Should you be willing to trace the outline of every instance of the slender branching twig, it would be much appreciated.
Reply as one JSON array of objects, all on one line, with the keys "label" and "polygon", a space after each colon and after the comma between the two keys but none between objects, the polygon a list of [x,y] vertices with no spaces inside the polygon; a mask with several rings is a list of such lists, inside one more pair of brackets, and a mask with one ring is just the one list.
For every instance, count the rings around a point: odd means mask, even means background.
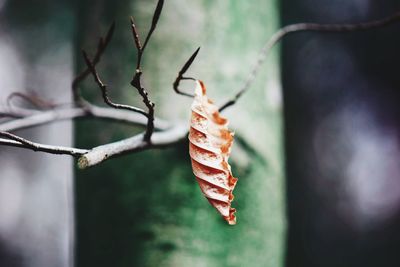
[{"label": "slender branching twig", "polygon": [[143,47],[141,44],[139,35],[135,24],[131,16],[131,27],[135,45],[137,50],[137,60],[136,69],[130,84],[135,88],[136,88],[148,110],[147,117],[148,121],[146,131],[143,137],[146,142],[150,142],[150,140],[154,130],[154,109],[155,105],[149,98],[148,93],[142,85],[141,80],[142,71],[141,66],[141,62],[144,51],[155,29],[157,24],[160,17],[164,2],[164,0],[159,0],[156,8],[154,13],[150,29],[147,35]]},{"label": "slender branching twig", "polygon": [[[141,115],[125,110],[121,110],[110,108],[99,107],[88,103],[84,108],[78,107],[56,109],[38,112],[30,110],[20,110],[9,113],[5,113],[4,117],[12,118],[11,119],[0,124],[0,131],[13,131],[35,127],[55,122],[73,119],[87,118],[92,119],[114,121],[134,126],[146,126],[147,120]],[[161,131],[171,128],[172,124],[159,118],[155,118],[155,129]]]},{"label": "slender branching twig", "polygon": [[101,80],[98,73],[93,64],[88,57],[87,53],[83,50],[83,56],[88,67],[88,68],[92,74],[96,83],[101,90],[103,99],[106,104],[113,108],[120,109],[130,110],[131,111],[136,112],[143,115],[146,117],[149,115],[143,110],[129,105],[119,104],[112,102],[108,95],[107,87]]},{"label": "slender branching twig", "polygon": [[180,123],[175,125],[167,130],[153,133],[151,137],[151,142],[146,141],[144,138],[144,134],[140,134],[123,140],[93,148],[87,153],[81,156],[78,163],[80,168],[84,168],[96,165],[107,159],[129,153],[136,152],[148,149],[161,148],[172,145],[187,139],[188,130],[186,124]]},{"label": "slender branching twig", "polygon": [[[139,36],[132,19],[132,30],[134,34],[135,45],[138,51],[138,56],[137,67],[130,85],[134,86],[142,97],[145,104],[148,109],[148,112],[132,106],[114,103],[109,97],[107,87],[101,80],[96,68],[96,64],[100,61],[100,58],[111,39],[116,24],[112,24],[105,38],[101,37],[94,57],[91,61],[84,50],[83,55],[87,68],[74,79],[72,86],[76,108],[56,109],[40,112],[30,112],[24,109],[19,109],[18,112],[13,111],[0,113],[3,118],[20,118],[16,120],[12,119],[0,124],[0,135],[7,138],[0,138],[0,144],[20,147],[57,154],[69,154],[75,156],[80,156],[79,165],[82,167],[88,167],[98,163],[110,157],[125,153],[149,148],[160,147],[182,140],[186,134],[184,130],[183,124],[176,124],[172,125],[154,117],[154,105],[149,98],[148,94],[141,84],[141,61],[145,47],[146,47],[157,25],[162,9],[164,1],[159,0],[155,10],[151,26],[143,45],[140,44]],[[109,119],[136,125],[146,125],[146,131],[142,134],[117,142],[86,150],[75,148],[69,148],[43,145],[28,140],[5,131],[27,128],[45,124],[50,122],[81,117],[90,117],[98,119]],[[79,84],[91,73],[95,82],[101,90],[104,102],[112,108],[103,108],[95,106],[86,101],[78,93]],[[139,117],[134,113],[138,113],[145,117]],[[160,130],[160,131],[153,134],[154,130]]]},{"label": "slender branching twig", "polygon": [[38,109],[42,109],[43,110],[48,109],[55,108],[56,105],[50,101],[45,100],[37,95],[37,94],[33,92],[29,93],[13,92],[7,98],[7,104],[10,108],[12,105],[12,100],[16,98],[19,98],[27,102],[31,105]]},{"label": "slender branching twig", "polygon": [[290,34],[307,31],[341,33],[359,31],[363,31],[386,26],[400,21],[400,11],[381,19],[363,23],[347,24],[329,24],[307,23],[301,23],[288,25],[282,28],[273,34],[261,50],[258,57],[247,78],[241,87],[231,100],[228,101],[219,108],[219,112],[235,104],[240,97],[248,90],[255,79],[262,65],[263,64],[272,48],[284,37]]},{"label": "slender branching twig", "polygon": [[53,154],[63,154],[75,156],[81,156],[89,152],[89,150],[73,148],[60,146],[54,146],[37,143],[28,140],[8,132],[0,131],[0,136],[7,138],[0,138],[0,144],[6,144],[10,146],[14,146],[29,149],[34,151],[38,151],[45,152]]},{"label": "slender branching twig", "polygon": [[[164,0],[159,0],[156,7],[155,11],[153,15],[151,26],[149,31],[146,37],[143,47],[141,47],[141,50],[143,54],[143,52],[147,45],[151,36],[156,28],[157,24],[161,14],[164,3]],[[141,65],[139,64],[138,64],[139,67]],[[138,62],[140,63],[140,61]]]},{"label": "slender branching twig", "polygon": [[[97,66],[95,65],[100,62],[101,57],[112,38],[114,32],[115,26],[115,22],[113,22],[109,28],[105,37],[101,37],[99,40],[98,47],[97,45],[97,50],[92,61],[93,66]],[[79,91],[79,85],[91,72],[91,71],[88,66],[86,69],[85,69],[80,73],[76,76],[72,83],[72,86],[73,98],[77,105],[81,105],[85,103],[82,98]]]},{"label": "slender branching twig", "polygon": [[173,84],[173,88],[176,93],[179,94],[190,97],[194,97],[194,94],[187,93],[182,91],[179,89],[179,85],[181,80],[196,80],[195,78],[189,77],[185,77],[183,76],[189,68],[193,62],[197,55],[200,49],[200,47],[197,48],[197,49],[191,56],[183,66],[181,70],[178,73],[177,77],[174,82]]}]

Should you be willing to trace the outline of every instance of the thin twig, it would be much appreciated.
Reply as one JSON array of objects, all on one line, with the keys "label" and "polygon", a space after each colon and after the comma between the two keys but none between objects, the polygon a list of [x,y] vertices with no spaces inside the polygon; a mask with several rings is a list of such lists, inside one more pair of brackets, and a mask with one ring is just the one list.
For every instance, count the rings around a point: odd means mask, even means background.
[{"label": "thin twig", "polygon": [[114,108],[119,109],[123,109],[128,110],[139,113],[145,116],[146,117],[148,117],[148,114],[143,110],[139,108],[128,105],[118,104],[112,102],[108,96],[107,86],[101,81],[98,73],[90,59],[88,57],[87,53],[84,51],[82,51],[83,55],[84,58],[89,70],[90,70],[96,83],[101,90],[103,99],[105,103]]},{"label": "thin twig", "polygon": [[81,168],[91,167],[98,164],[108,159],[126,154],[149,149],[161,148],[167,146],[180,142],[186,139],[188,131],[186,126],[183,122],[175,125],[167,130],[159,132],[155,132],[152,136],[150,141],[145,141],[143,133],[126,139],[92,148],[93,149],[82,149],[70,147],[47,145],[33,142],[8,132],[0,131],[0,135],[6,138],[0,138],[0,145],[4,145],[17,147],[54,154],[66,154],[76,157],[80,157],[77,165]]},{"label": "thin twig", "polygon": [[83,149],[68,147],[47,145],[33,142],[8,132],[0,131],[0,135],[7,139],[0,138],[0,145],[4,145],[17,147],[54,154],[67,154],[76,157],[80,157],[78,164],[80,168],[90,167],[98,164],[108,159],[126,154],[140,151],[148,149],[160,148],[180,142],[186,139],[188,130],[184,123],[179,123],[165,131],[155,132],[152,136],[150,142],[144,140],[144,133],[135,136],[115,142],[88,149]]},{"label": "thin twig", "polygon": [[181,70],[178,73],[178,75],[173,84],[173,88],[176,93],[182,95],[190,97],[194,97],[194,94],[187,93],[182,91],[179,89],[179,85],[181,80],[196,80],[195,78],[189,77],[185,77],[183,76],[191,65],[196,57],[200,49],[200,47],[197,48],[197,49],[191,56],[183,66]]},{"label": "thin twig", "polygon": [[[8,117],[15,117],[15,119],[0,123],[0,131],[12,131],[30,128],[40,126],[45,124],[77,118],[89,118],[113,121],[135,126],[147,126],[147,119],[140,115],[129,111],[110,108],[99,107],[88,103],[83,109],[82,107],[57,109],[42,112],[38,112],[26,110],[20,110],[20,113],[7,113]],[[171,127],[170,123],[159,118],[155,118],[155,129],[160,130],[165,130]]]},{"label": "thin twig", "polygon": [[0,138],[0,144],[28,149],[35,151],[39,151],[54,154],[58,154],[71,155],[77,157],[89,152],[89,150],[68,147],[47,145],[34,142],[28,140],[13,134],[6,132],[0,131],[0,136],[7,138]]},{"label": "thin twig", "polygon": [[239,98],[246,92],[254,81],[262,65],[272,48],[284,37],[292,33],[308,31],[340,33],[368,30],[385,26],[400,21],[400,11],[381,19],[363,23],[347,24],[329,24],[307,23],[301,23],[289,25],[286,26],[277,31],[268,41],[261,50],[257,59],[250,73],[241,88],[232,99],[228,101],[219,108],[219,111],[222,111],[230,106],[234,105]]},{"label": "thin twig", "polygon": [[144,134],[140,134],[130,138],[89,149],[82,149],[70,147],[46,145],[30,141],[26,139],[11,133],[3,131],[0,131],[0,136],[7,138],[0,138],[0,145],[5,145],[17,147],[54,154],[65,154],[80,158],[78,163],[79,167],[84,168],[96,165],[110,158],[147,149],[161,148],[181,141],[185,139],[187,135],[187,128],[185,124],[179,123],[165,131],[153,133],[151,142],[144,141]]},{"label": "thin twig", "polygon": [[135,24],[132,15],[130,18],[132,33],[134,40],[135,45],[140,52],[142,50],[142,46],[140,40],[138,31]]},{"label": "thin twig", "polygon": [[0,111],[0,119],[4,119],[6,118],[11,119],[9,118],[14,119],[24,117],[18,114],[12,113],[14,112]]},{"label": "thin twig", "polygon": [[157,6],[154,13],[151,26],[144,43],[142,49],[141,47],[142,52],[143,52],[147,45],[151,36],[156,28],[157,24],[161,14],[164,2],[164,0],[159,0],[157,4]]},{"label": "thin twig", "polygon": [[78,167],[83,168],[90,167],[98,164],[110,158],[122,155],[128,153],[136,152],[148,149],[160,148],[174,144],[186,139],[187,138],[188,130],[185,124],[181,123],[176,125],[168,130],[160,132],[156,132],[152,134],[150,142],[144,139],[144,134],[140,134],[133,137],[112,143],[106,144],[92,149],[81,157],[78,162]]},{"label": "thin twig", "polygon": [[154,130],[154,110],[155,104],[151,101],[150,100],[147,91],[142,87],[140,77],[142,73],[137,71],[135,77],[138,76],[138,78],[134,78],[131,82],[131,85],[137,89],[143,100],[143,101],[148,109],[147,118],[147,124],[146,131],[144,136],[144,140],[148,142],[149,142],[152,134],[153,134]]},{"label": "thin twig", "polygon": [[0,135],[8,139],[0,138],[0,144],[24,148],[36,151],[46,152],[52,154],[68,154],[79,158],[78,164],[80,168],[90,167],[98,164],[108,159],[129,153],[137,152],[148,149],[160,148],[180,142],[186,139],[187,135],[187,128],[185,124],[181,123],[182,124],[177,124],[169,129],[161,132],[157,132],[153,134],[150,142],[144,141],[144,133],[119,141],[103,145],[89,149],[82,149],[69,147],[45,145],[31,141],[7,132],[0,131]]},{"label": "thin twig", "polygon": [[148,93],[142,85],[141,80],[142,71],[141,68],[141,62],[144,51],[157,25],[157,23],[160,17],[164,2],[164,0],[159,0],[153,16],[152,22],[151,26],[144,43],[143,46],[141,45],[139,35],[132,17],[131,19],[131,25],[134,41],[137,51],[137,60],[136,69],[130,84],[137,89],[138,93],[142,96],[143,102],[146,106],[148,110],[147,115],[147,124],[146,131],[143,137],[145,142],[150,142],[152,135],[154,131],[154,109],[155,105],[149,98]]},{"label": "thin twig", "polygon": [[8,107],[12,107],[11,101],[15,98],[19,98],[27,102],[36,108],[41,109],[50,109],[55,107],[56,105],[50,101],[41,98],[37,96],[37,94],[33,92],[30,93],[14,92],[7,97],[7,103]]},{"label": "thin twig", "polygon": [[[79,167],[89,167],[98,164],[107,159],[128,153],[136,152],[147,149],[159,148],[179,142],[185,139],[187,135],[187,128],[185,124],[181,123],[170,126],[167,122],[156,120],[155,127],[162,131],[153,133],[151,141],[145,141],[143,133],[114,143],[104,145],[90,149],[82,149],[70,147],[56,146],[47,145],[33,142],[5,131],[16,130],[31,127],[47,123],[53,121],[57,121],[70,118],[75,118],[89,116],[96,118],[113,119],[119,121],[123,121],[134,124],[147,125],[147,121],[142,116],[128,111],[93,106],[89,106],[90,109],[84,108],[73,108],[65,110],[54,110],[45,112],[35,113],[31,116],[17,120],[13,120],[7,123],[0,124],[0,135],[8,139],[0,138],[0,145],[4,145],[17,147],[54,154],[66,154],[74,156],[83,156],[79,161]],[[82,160],[86,160],[87,164],[83,166]]]},{"label": "thin twig", "polygon": [[[92,63],[94,66],[100,62],[101,57],[112,38],[113,33],[115,28],[115,22],[113,22],[109,28],[105,37],[101,37],[99,40],[98,47],[97,45],[97,50],[93,59]],[[79,91],[79,85],[91,72],[89,68],[87,66],[87,68],[77,75],[72,84],[73,100],[74,98],[75,103],[79,105],[83,103],[82,98]]]}]

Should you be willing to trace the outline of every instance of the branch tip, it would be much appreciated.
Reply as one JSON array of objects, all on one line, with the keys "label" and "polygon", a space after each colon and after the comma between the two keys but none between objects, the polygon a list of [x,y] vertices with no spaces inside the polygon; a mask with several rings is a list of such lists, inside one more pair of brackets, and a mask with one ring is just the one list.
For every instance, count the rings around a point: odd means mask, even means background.
[{"label": "branch tip", "polygon": [[156,28],[158,21],[160,17],[164,2],[164,0],[159,0],[156,7],[153,17],[150,29],[143,45],[142,50],[143,51],[147,45],[150,38],[152,34]]},{"label": "branch tip", "polygon": [[155,28],[158,21],[160,17],[162,10],[164,2],[164,0],[159,0],[157,4],[157,6],[155,10],[155,12],[153,16],[152,24],[152,28]]},{"label": "branch tip", "polygon": [[86,157],[84,155],[80,157],[79,158],[77,164],[79,169],[84,169],[88,167],[89,163]]},{"label": "branch tip", "polygon": [[142,50],[142,46],[140,40],[138,31],[134,22],[134,20],[132,16],[131,15],[130,20],[131,26],[133,38],[134,38],[135,45],[138,51],[140,51]]},{"label": "branch tip", "polygon": [[370,30],[386,26],[400,21],[400,11],[380,19],[360,23],[342,24],[330,24],[308,23],[299,23],[287,25],[281,28],[270,37],[260,51],[258,57],[246,79],[242,86],[232,98],[224,104],[222,106],[219,110],[221,111],[235,104],[240,97],[246,92],[254,81],[263,64],[272,48],[280,41],[289,34],[308,31],[311,32],[343,33]]},{"label": "branch tip", "polygon": [[189,68],[195,59],[197,55],[200,50],[200,48],[199,46],[186,62],[178,73],[178,75],[173,84],[173,88],[176,93],[182,95],[190,97],[195,97],[193,96],[195,95],[184,92],[179,89],[179,85],[181,80],[196,80],[195,78],[189,77],[185,77],[183,76]]},{"label": "branch tip", "polygon": [[[113,21],[110,26],[107,32],[105,37],[101,37],[99,40],[96,53],[95,53],[92,64],[95,65],[100,62],[101,57],[112,38],[115,28],[115,21]],[[72,87],[73,97],[74,101],[77,106],[84,106],[86,102],[80,94],[79,89],[79,84],[89,75],[91,71],[87,68],[86,67],[83,71],[76,76],[72,83]]]}]

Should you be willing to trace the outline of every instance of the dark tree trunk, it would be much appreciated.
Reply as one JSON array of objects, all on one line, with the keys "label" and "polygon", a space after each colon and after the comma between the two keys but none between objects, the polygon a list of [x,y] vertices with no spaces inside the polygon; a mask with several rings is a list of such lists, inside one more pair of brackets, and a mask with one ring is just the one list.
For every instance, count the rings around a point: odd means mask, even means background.
[{"label": "dark tree trunk", "polygon": [[[288,267],[361,267],[374,266],[391,267],[400,266],[399,248],[400,204],[400,77],[399,73],[400,57],[400,23],[385,28],[366,32],[341,34],[301,33],[287,38],[284,42],[282,53],[282,70],[285,110],[285,133],[287,180],[287,194],[289,228],[286,261]],[[296,22],[347,23],[365,21],[386,16],[400,9],[399,1],[302,1],[284,0],[282,5],[283,25]]]}]

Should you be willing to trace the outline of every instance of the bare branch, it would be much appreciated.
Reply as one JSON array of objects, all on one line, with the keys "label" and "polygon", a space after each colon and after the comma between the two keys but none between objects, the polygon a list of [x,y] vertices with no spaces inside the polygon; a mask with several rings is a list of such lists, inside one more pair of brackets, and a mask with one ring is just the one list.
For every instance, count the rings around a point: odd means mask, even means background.
[{"label": "bare branch", "polygon": [[179,94],[190,97],[194,97],[194,94],[186,93],[182,91],[179,89],[179,85],[181,80],[193,80],[195,81],[197,79],[190,77],[185,77],[183,76],[191,65],[196,57],[200,49],[200,47],[197,48],[197,49],[187,61],[179,72],[177,77],[173,84],[173,88],[176,93]]},{"label": "bare branch", "polygon": [[337,33],[342,33],[358,31],[363,31],[386,26],[400,21],[400,11],[381,19],[363,23],[349,24],[328,24],[306,23],[302,23],[287,25],[276,32],[268,41],[260,51],[258,58],[244,83],[240,89],[231,100],[228,101],[220,107],[219,111],[222,111],[230,106],[234,105],[239,98],[246,92],[254,81],[262,65],[272,48],[284,37],[292,33],[308,31]]},{"label": "bare branch", "polygon": [[83,168],[90,167],[98,164],[110,158],[129,153],[141,151],[146,149],[150,149],[159,148],[174,144],[183,140],[187,137],[188,130],[186,124],[178,124],[168,130],[160,132],[155,132],[151,137],[151,141],[146,141],[144,138],[144,134],[140,134],[133,137],[112,143],[106,144],[92,149],[87,153],[81,156],[78,161],[78,167]]},{"label": "bare branch", "polygon": [[152,34],[156,28],[157,23],[160,17],[164,2],[164,0],[159,0],[153,16],[152,23],[149,31],[142,48],[141,49],[142,53],[143,52],[148,43],[149,40]]},{"label": "bare branch", "polygon": [[[108,158],[140,150],[160,147],[177,142],[185,138],[187,131],[186,127],[179,124],[173,127],[169,127],[168,123],[162,121],[154,118],[154,103],[151,102],[146,91],[141,84],[141,61],[145,47],[146,47],[155,29],[161,13],[164,1],[159,0],[155,11],[150,29],[142,47],[137,30],[131,18],[133,36],[138,53],[138,58],[137,67],[131,85],[137,89],[149,111],[147,112],[138,108],[127,105],[117,104],[111,101],[108,95],[107,87],[101,80],[95,66],[100,60],[100,58],[111,38],[114,28],[114,22],[111,26],[105,39],[101,38],[95,55],[92,62],[84,50],[83,54],[87,67],[74,81],[72,86],[73,90],[75,103],[81,107],[75,108],[54,109],[49,111],[38,112],[32,111],[32,113],[23,109],[23,114],[15,114],[15,112],[4,112],[3,115],[7,117],[21,117],[20,119],[8,121],[0,124],[0,135],[6,138],[0,138],[0,144],[20,147],[37,151],[41,151],[56,154],[69,154],[75,156],[82,156],[78,163],[82,167],[91,166],[99,163]],[[136,136],[113,143],[100,146],[89,150],[45,145],[33,142],[5,131],[20,129],[41,125],[46,123],[81,117],[88,117],[110,119],[121,121],[138,125],[146,125],[146,131]],[[101,90],[104,102],[114,109],[96,107],[85,101],[79,96],[78,87],[79,83],[89,75],[90,73]],[[152,134],[156,128],[163,131]],[[127,111],[134,111],[134,114]],[[139,114],[145,117],[137,116]]]},{"label": "bare branch", "polygon": [[152,134],[153,134],[154,130],[154,108],[155,104],[154,103],[150,101],[147,91],[142,87],[140,78],[142,73],[140,69],[137,69],[134,77],[132,81],[131,80],[131,85],[137,89],[139,93],[142,97],[144,103],[148,109],[147,118],[147,124],[146,131],[143,137],[146,142],[149,142]]},{"label": "bare branch", "polygon": [[[155,11],[150,29],[143,46],[141,45],[138,32],[134,23],[133,18],[131,18],[131,26],[134,40],[136,48],[138,53],[137,66],[134,76],[130,84],[137,89],[139,93],[142,97],[144,103],[148,109],[148,113],[143,110],[132,106],[113,103],[108,96],[107,86],[102,82],[97,71],[96,70],[94,61],[92,62],[85,51],[83,51],[83,55],[88,69],[92,74],[96,83],[101,90],[103,98],[106,104],[114,108],[120,109],[124,109],[142,114],[147,118],[147,124],[146,130],[143,136],[143,141],[150,144],[151,137],[153,133],[155,128],[154,115],[154,103],[151,102],[146,91],[141,84],[141,61],[145,47],[146,47],[151,36],[155,29],[161,13],[164,1],[163,0],[159,0]],[[101,45],[98,50],[100,52]],[[100,41],[100,45],[103,44]],[[112,32],[111,30],[108,32]]]},{"label": "bare branch", "polygon": [[133,17],[130,17],[130,18],[132,33],[134,40],[135,45],[138,51],[141,51],[142,50],[142,46],[140,41],[138,32],[136,26],[134,22]]},{"label": "bare branch", "polygon": [[[109,28],[105,37],[106,38],[100,38],[98,45],[97,50],[93,59],[92,63],[94,66],[98,63],[100,62],[101,57],[112,38],[113,33],[115,28],[115,22],[113,22]],[[78,104],[82,104],[82,99],[79,92],[79,85],[91,72],[89,68],[84,69],[81,73],[77,75],[72,84],[73,97],[74,101]]]},{"label": "bare branch", "polygon": [[0,138],[0,144],[28,149],[35,151],[39,151],[54,154],[59,154],[59,155],[63,154],[65,155],[80,156],[90,151],[89,150],[74,148],[59,146],[54,146],[42,144],[34,142],[28,140],[13,134],[6,132],[0,131],[0,135],[7,139]]},{"label": "bare branch", "polygon": [[59,146],[53,146],[33,142],[5,131],[21,129],[36,126],[50,122],[73,118],[86,117],[109,119],[140,125],[147,125],[147,120],[138,114],[123,110],[118,110],[93,106],[89,106],[90,109],[84,108],[74,108],[59,110],[55,110],[37,113],[33,112],[32,116],[8,122],[0,125],[0,135],[8,139],[0,138],[0,145],[4,145],[17,147],[54,154],[66,154],[74,156],[83,156],[79,163],[82,168],[82,160],[87,159],[86,167],[95,165],[109,158],[146,149],[151,149],[166,146],[183,140],[187,134],[187,130],[184,124],[177,124],[172,127],[168,123],[158,119],[155,122],[155,127],[163,131],[154,133],[150,141],[144,140],[144,134],[140,134],[136,136],[113,143],[104,145],[90,149],[83,149]]},{"label": "bare branch", "polygon": [[4,111],[0,111],[0,119],[10,118],[14,119],[23,117],[21,115],[15,114],[12,112]]},{"label": "bare branch", "polygon": [[[137,113],[133,113],[125,110],[120,110],[116,109],[99,107],[94,105],[87,104],[84,108],[79,107],[75,108],[71,108],[57,109],[41,112],[25,110],[20,110],[21,113],[6,113],[10,117],[20,118],[1,123],[0,124],[0,131],[12,131],[34,127],[54,122],[78,118],[91,118],[96,119],[109,120],[136,126],[146,126],[147,122],[147,119]],[[165,130],[171,127],[170,123],[156,117],[154,122],[156,130]]]},{"label": "bare branch", "polygon": [[143,46],[141,45],[139,35],[135,25],[132,16],[131,19],[131,26],[134,40],[137,51],[137,60],[136,69],[130,84],[137,89],[138,93],[142,96],[143,102],[146,106],[148,110],[147,117],[148,120],[147,123],[146,131],[143,137],[145,142],[150,142],[152,135],[154,131],[154,110],[155,104],[150,100],[147,92],[141,83],[141,77],[142,73],[141,66],[141,62],[143,55],[145,49],[152,34],[156,28],[157,23],[161,14],[162,8],[165,0],[159,0],[153,16],[152,22],[151,26],[144,43]]},{"label": "bare branch", "polygon": [[0,135],[7,139],[0,138],[0,145],[4,145],[17,147],[54,154],[64,154],[71,155],[75,157],[80,157],[78,161],[78,166],[81,168],[91,167],[111,158],[148,149],[160,148],[180,142],[187,137],[187,129],[186,125],[182,123],[161,132],[157,132],[152,135],[150,142],[145,141],[143,133],[120,141],[103,145],[90,149],[83,149],[68,147],[47,145],[33,142],[18,136],[7,132],[0,131]]},{"label": "bare branch", "polygon": [[41,109],[47,109],[54,108],[55,106],[53,102],[40,98],[36,93],[32,92],[28,93],[16,92],[12,92],[7,98],[7,104],[10,108],[12,106],[11,101],[15,98],[19,98],[27,102],[36,108]]},{"label": "bare branch", "polygon": [[174,144],[183,140],[187,137],[187,125],[183,124],[177,124],[169,129],[161,132],[157,132],[153,134],[149,143],[144,138],[144,134],[140,134],[130,138],[89,149],[90,150],[69,147],[45,145],[43,144],[33,142],[8,132],[0,131],[0,135],[7,139],[0,138],[0,145],[5,145],[17,147],[54,154],[67,154],[75,157],[80,156],[78,163],[79,168],[83,168],[90,167],[98,164],[110,158],[147,149],[161,148],[170,145]]},{"label": "bare branch", "polygon": [[46,145],[30,141],[16,135],[6,132],[0,131],[0,135],[7,139],[0,138],[0,144],[5,145],[19,147],[35,151],[39,151],[54,154],[59,154],[70,155],[75,157],[80,156],[78,163],[78,167],[83,168],[90,167],[98,164],[108,159],[130,153],[141,151],[147,149],[159,148],[174,144],[183,140],[187,137],[187,128],[185,124],[178,124],[168,130],[154,133],[149,143],[143,139],[144,134],[140,134],[120,141],[100,146],[90,149],[83,149],[68,147]]},{"label": "bare branch", "polygon": [[10,133],[0,131],[0,136],[6,137],[7,139],[0,138],[0,144],[5,145],[19,147],[27,149],[55,154],[66,154],[74,156],[80,156],[78,163],[79,167],[82,168],[90,167],[98,164],[110,158],[147,149],[161,148],[170,145],[174,144],[183,140],[187,137],[187,129],[186,125],[182,123],[174,126],[167,130],[160,132],[153,133],[150,143],[144,140],[144,134],[140,134],[133,137],[93,148],[89,150],[59,146],[53,146],[36,143]]},{"label": "bare branch", "polygon": [[105,103],[114,108],[119,109],[123,109],[133,111],[141,114],[145,116],[146,117],[148,117],[148,115],[144,110],[129,105],[117,104],[111,101],[109,97],[108,96],[107,88],[105,84],[101,81],[99,76],[95,68],[95,67],[88,57],[86,52],[84,51],[83,50],[83,55],[86,63],[93,76],[95,81],[100,89],[101,89],[103,99]]}]

